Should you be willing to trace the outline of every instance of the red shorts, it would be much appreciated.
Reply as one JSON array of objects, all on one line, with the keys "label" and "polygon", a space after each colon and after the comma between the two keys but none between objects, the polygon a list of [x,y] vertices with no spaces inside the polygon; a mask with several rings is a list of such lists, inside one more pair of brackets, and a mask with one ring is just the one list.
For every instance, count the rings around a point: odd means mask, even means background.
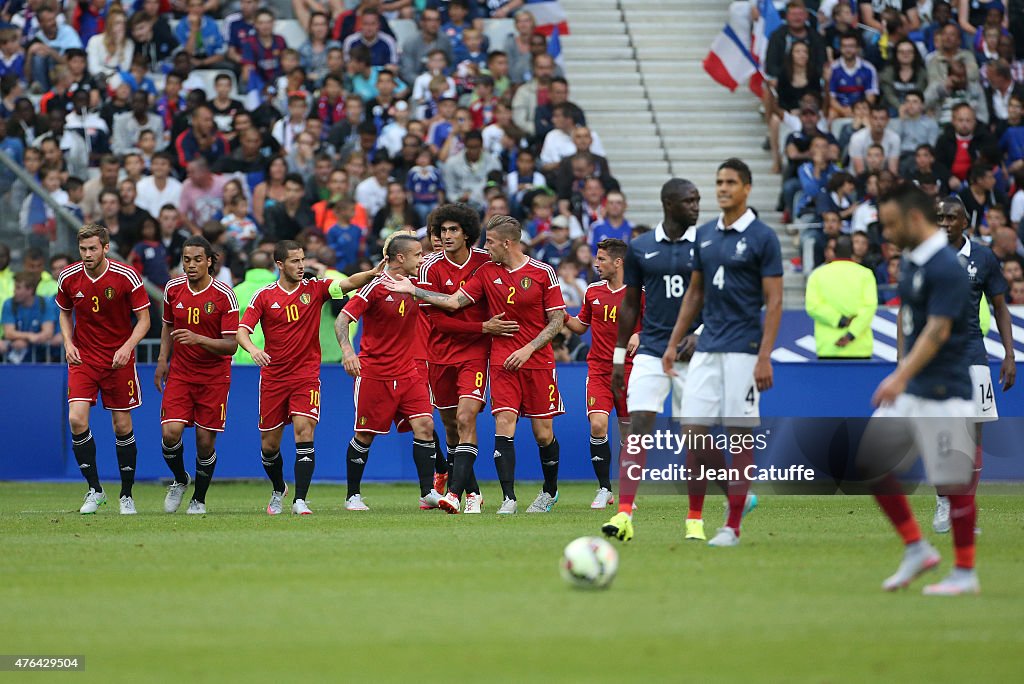
[{"label": "red shorts", "polygon": [[193,382],[170,375],[167,380],[161,406],[161,424],[175,422],[185,423],[189,427],[194,426],[217,432],[224,432],[226,417],[226,409],[230,387],[230,381],[215,383],[205,383]]},{"label": "red shorts", "polygon": [[[619,419],[629,419],[629,414],[626,402],[626,392],[616,396],[612,390],[610,374],[598,374],[593,376],[588,374],[586,381],[586,404],[588,417],[591,413],[601,413],[609,415],[613,407]],[[625,367],[625,381],[627,387],[632,367]]]},{"label": "red shorts", "polygon": [[269,431],[292,422],[292,416],[299,415],[318,421],[320,414],[320,379],[266,382],[261,379],[259,389],[259,422],[258,427],[260,431]]},{"label": "red shorts", "polygon": [[357,377],[354,386],[355,420],[354,430],[358,432],[370,432],[378,434],[388,434],[393,422],[401,433],[411,430],[410,420],[418,417],[431,416],[432,412],[427,386],[414,375],[405,378],[390,380]]},{"label": "red shorts", "polygon": [[417,376],[424,385],[428,384],[429,380],[429,373],[428,362],[424,359],[415,359],[414,364],[416,368]]},{"label": "red shorts", "polygon": [[466,398],[485,403],[488,364],[485,358],[466,362],[460,365],[449,365],[429,364],[429,382],[432,404],[439,409],[455,409],[461,399]]},{"label": "red shorts", "polygon": [[491,366],[490,371],[492,415],[502,411],[515,411],[520,417],[550,418],[564,413],[564,409],[558,388],[556,371],[553,367],[548,369],[521,369],[517,371],[508,371],[502,366]]},{"label": "red shorts", "polygon": [[102,397],[103,407],[109,410],[122,411],[133,410],[142,404],[141,389],[134,359],[129,364],[119,369],[98,366],[85,361],[80,365],[68,365],[68,402],[86,401],[95,406],[98,392]]}]

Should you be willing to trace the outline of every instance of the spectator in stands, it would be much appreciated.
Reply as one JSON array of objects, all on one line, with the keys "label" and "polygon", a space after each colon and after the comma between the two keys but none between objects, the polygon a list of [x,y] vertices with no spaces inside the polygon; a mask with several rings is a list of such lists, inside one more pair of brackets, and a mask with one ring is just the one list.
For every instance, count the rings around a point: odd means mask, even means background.
[{"label": "spectator in stands", "polygon": [[432,53],[439,50],[444,54],[447,64],[451,64],[453,60],[452,45],[447,35],[441,31],[441,16],[439,10],[427,7],[421,14],[419,21],[419,32],[408,39],[402,46],[401,59],[401,77],[407,83],[414,83],[420,74],[433,70],[427,61]]},{"label": "spectator in stands", "polygon": [[873,105],[879,94],[879,85],[877,73],[874,66],[861,58],[863,43],[859,33],[853,32],[840,37],[840,58],[832,67],[829,82],[830,104],[829,119],[852,117],[852,105],[856,102],[866,100]]},{"label": "spectator in stands", "polygon": [[285,198],[283,202],[276,203],[271,207],[267,209],[265,222],[262,232],[268,237],[277,241],[295,239],[303,230],[314,225],[314,217],[310,208],[305,201],[305,185],[301,176],[290,172],[285,179]]},{"label": "spectator in stands", "polygon": [[483,193],[488,174],[499,169],[497,161],[483,150],[482,138],[479,131],[471,131],[465,135],[465,149],[447,160],[443,168],[447,196],[450,200],[469,204],[481,211],[485,206]]},{"label": "spectator in stands", "polygon": [[784,58],[796,42],[806,42],[810,48],[812,71],[821,72],[826,62],[826,52],[824,42],[819,34],[808,27],[808,15],[805,3],[801,0],[788,0],[784,22],[770,37],[767,47],[765,61],[765,74],[771,82],[776,83],[782,75]]},{"label": "spectator in stands", "polygon": [[405,230],[416,230],[421,224],[421,218],[409,203],[406,191],[402,184],[395,181],[389,181],[386,188],[386,202],[376,213],[369,234],[370,252],[379,253],[387,237],[398,231]]},{"label": "spectator in stands", "polygon": [[26,52],[25,73],[26,80],[34,84],[34,89],[41,93],[50,89],[50,72],[53,67],[60,63],[67,50],[76,48],[81,49],[83,45],[80,36],[69,24],[58,23],[56,11],[52,6],[44,5],[37,10],[36,15],[39,31],[35,34],[34,41],[29,44]]},{"label": "spectator in stands", "polygon": [[[321,153],[317,153],[314,158],[314,166],[312,176],[307,182],[307,187],[306,200],[311,206],[315,203],[329,198],[331,193],[329,186],[329,179],[335,163],[331,156]],[[307,134],[311,134],[307,130]]]},{"label": "spectator in stands", "polygon": [[900,112],[906,95],[915,91],[923,93],[928,84],[927,71],[920,53],[913,41],[905,38],[896,43],[891,52],[892,59],[884,67],[879,75],[883,103],[890,109],[890,113]]},{"label": "spectator in stands", "polygon": [[572,134],[576,126],[572,116],[572,109],[568,102],[555,106],[552,115],[553,129],[546,134],[540,154],[540,159],[543,171],[553,173],[558,167],[561,161],[577,152],[576,147],[572,140]]},{"label": "spectator in stands", "polygon": [[125,177],[118,183],[118,195],[120,202],[118,221],[122,235],[131,235],[134,242],[140,239],[143,221],[152,217],[148,212],[136,205],[137,192],[135,182]]},{"label": "spectator in stands", "polygon": [[1017,280],[1010,283],[1009,303],[1016,305],[1024,304],[1024,280]]},{"label": "spectator in stands", "polygon": [[381,67],[372,66],[370,51],[361,45],[355,45],[350,52],[346,66],[345,81],[345,87],[347,91],[356,95],[365,100],[370,100],[378,95],[377,84]]},{"label": "spectator in stands", "polygon": [[247,254],[255,244],[256,240],[261,236],[254,218],[250,214],[246,197],[242,194],[238,194],[225,203],[225,215],[220,221],[227,231],[229,247],[236,253]]},{"label": "spectator in stands", "polygon": [[533,78],[519,87],[512,99],[513,121],[518,127],[532,137],[535,133],[535,114],[539,101],[539,97],[542,93],[547,97],[547,89],[554,75],[554,60],[549,54],[534,55],[532,66],[532,72]]},{"label": "spectator in stands", "polygon": [[438,160],[443,163],[464,149],[464,143],[466,135],[473,130],[472,116],[468,108],[460,107],[456,109],[454,124],[449,130],[448,135],[444,143],[437,152]]},{"label": "spectator in stands", "polygon": [[922,91],[912,90],[905,94],[904,101],[899,110],[899,118],[889,123],[889,130],[896,134],[900,141],[899,164],[899,173],[904,176],[909,176],[915,152],[920,145],[934,145],[939,135],[938,124],[931,117],[924,114],[924,97]]},{"label": "spectator in stands", "polygon": [[25,53],[20,43],[20,35],[16,28],[9,27],[0,30],[0,78],[9,74],[16,76],[19,81],[25,81]]},{"label": "spectator in stands", "polygon": [[[20,208],[19,223],[23,232],[27,234],[29,243],[38,247],[45,248],[56,239],[56,232],[57,224],[55,210],[39,195],[32,193],[24,198]],[[40,183],[44,189],[53,199],[62,205],[67,199],[66,195],[61,189],[61,171],[59,167],[53,166],[43,166],[40,171],[39,178]]]},{"label": "spectator in stands", "polygon": [[[145,57],[148,70],[155,73],[162,73],[167,65],[173,52],[178,47],[178,43],[165,18],[151,14],[146,11],[138,11],[131,15],[128,26],[128,30],[132,40],[134,55]],[[157,4],[157,0],[153,0],[153,4]]]},{"label": "spectator in stands", "polygon": [[111,150],[115,155],[123,155],[137,147],[140,133],[144,130],[151,130],[156,136],[158,141],[158,148],[163,149],[164,131],[163,123],[159,115],[149,110],[149,96],[143,91],[139,90],[131,95],[131,110],[114,116]]},{"label": "spectator in stands", "polygon": [[282,64],[282,54],[287,48],[283,37],[274,33],[274,13],[265,7],[257,12],[255,19],[255,34],[242,43],[241,58],[242,67],[240,81],[247,95],[247,104],[254,108],[259,101],[259,95],[267,84],[276,84],[279,78],[286,73]]},{"label": "spectator in stands", "polygon": [[[382,4],[381,0],[358,0],[358,5],[354,10],[342,12],[333,11],[336,20],[333,30],[333,39],[344,42],[350,36],[361,29],[363,14],[366,11],[378,12],[380,23],[380,31],[392,37],[396,36],[383,13],[379,14]],[[351,0],[346,0],[346,4],[351,5]]]},{"label": "spectator in stands", "polygon": [[989,76],[989,85],[985,89],[986,99],[990,117],[989,122],[992,130],[997,132],[997,135],[1001,134],[1001,130],[1006,124],[1009,114],[1009,100],[1015,95],[1019,98],[1024,96],[1024,88],[1015,85],[1009,65],[1003,60],[999,59],[986,65]]},{"label": "spectator in stands", "polygon": [[106,18],[108,19],[108,9],[106,0],[77,0],[69,18],[73,27],[78,33],[84,43],[88,43],[91,38],[103,32]]},{"label": "spectator in stands", "polygon": [[[426,69],[413,81],[412,102],[416,107],[416,117],[422,119],[428,119],[436,113],[437,103],[443,98],[457,98],[457,92],[455,80],[445,74],[450,60],[442,49],[435,49],[430,51],[426,57]],[[444,82],[444,89],[431,88],[436,78]],[[437,93],[432,92],[436,89]]]},{"label": "spectator in stands", "polygon": [[937,162],[935,156],[935,149],[932,145],[922,144],[915,149],[913,165],[910,167],[908,177],[912,178],[918,175],[933,175],[937,184],[937,192],[942,195],[960,189],[960,180],[954,177],[946,166]]},{"label": "spectator in stands", "polygon": [[347,59],[354,45],[363,45],[370,51],[370,62],[372,66],[397,68],[399,60],[398,55],[398,48],[393,37],[381,31],[381,14],[375,10],[364,10],[361,15],[360,27],[359,31],[345,38],[343,42],[343,49]]},{"label": "spectator in stands", "polygon": [[171,175],[173,164],[173,156],[167,152],[161,152],[154,156],[151,166],[152,175],[145,177],[136,184],[136,204],[151,215],[156,216],[162,207],[168,204],[176,206],[179,202],[182,188],[182,183]]},{"label": "spectator in stands", "polygon": [[250,38],[255,35],[255,28],[256,16],[259,9],[259,0],[238,0],[239,11],[226,15],[222,22],[225,29],[224,34],[227,45],[226,58],[235,66],[237,74],[242,62],[242,52],[245,45]]},{"label": "spectator in stands", "polygon": [[[557,270],[562,297],[567,307],[574,308],[581,306],[587,289],[587,283],[584,270],[578,262],[570,256],[562,259],[559,263]],[[589,247],[584,245],[587,249],[589,255]]]},{"label": "spectator in stands", "polygon": [[164,287],[170,278],[167,255],[159,236],[156,220],[147,216],[140,229],[140,241],[133,247],[130,257],[130,265],[142,276],[158,287]]},{"label": "spectator in stands", "polygon": [[[569,102],[569,88],[567,80],[557,76],[552,78],[547,89],[547,102],[537,106],[534,117],[534,125],[535,129],[534,136],[538,143],[543,143],[544,137],[555,127],[552,121],[554,108],[558,106]],[[573,111],[573,121],[579,125],[585,125],[585,120],[576,120],[577,112]]]},{"label": "spectator in stands", "polygon": [[283,157],[275,156],[265,163],[265,170],[264,180],[257,184],[253,191],[253,214],[261,228],[265,222],[266,211],[276,204],[283,201],[286,195],[284,183],[287,172],[287,163]]},{"label": "spectator in stands", "polygon": [[201,226],[215,217],[218,213],[223,211],[223,189],[229,179],[223,175],[211,173],[207,160],[200,155],[191,160],[187,166],[187,178],[182,187],[179,205],[185,225],[194,234],[199,234]]},{"label": "spectator in stands", "polygon": [[938,113],[937,117],[940,124],[944,125],[950,123],[953,109],[960,104],[969,104],[975,112],[977,119],[984,123],[988,123],[988,109],[983,89],[977,81],[972,83],[967,80],[966,67],[961,60],[951,62],[947,69],[945,79],[937,81],[931,81],[925,95],[925,102],[928,109]]},{"label": "spectator in stands", "polygon": [[969,227],[976,229],[985,223],[985,215],[988,208],[994,206],[1008,206],[1008,201],[1005,195],[995,188],[996,181],[992,167],[982,161],[977,161],[970,168],[967,186],[961,189],[959,195],[965,207]]},{"label": "spectator in stands", "polygon": [[340,42],[330,39],[330,33],[329,18],[327,14],[318,10],[310,14],[308,21],[308,39],[299,49],[300,62],[307,73],[307,77],[316,84],[320,84],[329,72],[328,65],[328,55],[331,49],[341,48]]},{"label": "spectator in stands", "polygon": [[326,239],[328,244],[335,252],[337,260],[347,269],[363,257],[365,250],[365,237],[363,228],[352,223],[354,208],[354,202],[346,197],[341,197],[332,205],[331,214],[336,217],[333,225],[326,231]]},{"label": "spectator in stands", "polygon": [[946,128],[937,140],[935,148],[935,156],[937,163],[949,170],[957,182],[950,181],[950,190],[959,191],[961,182],[966,181],[972,163],[979,157],[981,150],[995,142],[986,132],[984,126],[978,124],[974,110],[968,103],[959,103],[953,107],[951,114],[951,126]]},{"label": "spectator in stands", "polygon": [[5,359],[7,363],[37,362],[46,360],[48,352],[47,347],[54,336],[57,317],[56,305],[36,293],[39,279],[37,274],[23,272],[14,275],[12,297],[3,301],[0,322],[3,326],[3,345],[0,350],[6,352]]},{"label": "spectator in stands", "polygon": [[509,199],[513,215],[520,217],[525,216],[525,208],[521,205],[524,195],[535,188],[545,186],[547,182],[542,174],[536,170],[536,160],[533,152],[528,148],[519,151],[516,160],[516,169],[506,176],[506,193]]},{"label": "spectator in stands", "polygon": [[[832,6],[831,13],[831,22],[824,27],[823,35],[827,56],[829,62],[838,59],[841,36],[852,30],[857,30],[857,21],[854,15],[852,6],[847,2],[836,2]],[[819,15],[824,11],[824,7],[819,7]]]},{"label": "spectator in stands", "polygon": [[1004,4],[999,0],[977,0],[973,2],[966,0],[958,0],[958,22],[961,29],[972,38],[988,25],[1001,26],[1004,16]]},{"label": "spectator in stands", "polygon": [[569,234],[570,217],[562,215],[551,218],[549,229],[545,235],[546,240],[536,249],[535,258],[557,269],[562,261],[571,256],[573,244]]},{"label": "spectator in stands", "polygon": [[394,118],[394,107],[399,99],[407,94],[407,87],[397,79],[395,72],[389,69],[382,69],[378,72],[376,87],[376,95],[366,101],[366,116],[368,121],[372,121],[379,132]]},{"label": "spectator in stands", "polygon": [[190,161],[201,155],[209,164],[213,164],[219,159],[226,156],[230,153],[230,147],[227,141],[214,124],[213,111],[209,105],[204,103],[196,106],[193,110],[191,118],[191,125],[176,138],[175,145],[179,166],[184,169]]},{"label": "spectator in stands", "polygon": [[[814,212],[818,195],[825,189],[831,177],[841,170],[829,159],[829,143],[825,137],[818,135],[811,139],[809,151],[811,159],[801,164],[798,170],[796,179],[788,179],[783,191],[785,208],[796,216]],[[794,203],[796,193],[798,189],[801,194],[798,202]]]},{"label": "spectator in stands", "polygon": [[220,29],[213,18],[205,14],[205,5],[204,0],[187,0],[187,15],[177,24],[175,36],[185,52],[191,57],[196,68],[206,68],[222,62],[226,48]]},{"label": "spectator in stands", "polygon": [[481,30],[471,27],[464,32],[462,46],[453,45],[453,53],[454,75],[461,94],[465,94],[471,92],[475,86],[476,79],[487,66],[487,55],[485,47],[485,39]]},{"label": "spectator in stands", "polygon": [[387,188],[393,168],[392,161],[385,151],[377,150],[371,158],[371,175],[356,186],[355,193],[355,200],[366,208],[368,216],[375,216],[386,203],[387,199]]},{"label": "spectator in stands", "polygon": [[781,172],[781,157],[778,140],[780,127],[787,112],[797,112],[800,107],[800,100],[806,93],[816,93],[819,97],[822,93],[821,71],[815,71],[811,64],[809,44],[802,42],[795,42],[784,58],[782,70],[774,87],[763,88],[763,101],[769,133],[768,138],[773,161],[772,174]]},{"label": "spectator in stands", "polygon": [[850,236],[840,236],[835,239],[834,260],[814,270],[807,279],[805,302],[805,311],[815,321],[814,330],[817,358],[822,359],[871,359],[873,347],[872,324],[878,301],[875,275],[871,271],[853,260],[853,246]]},{"label": "spectator in stands", "polygon": [[421,222],[426,222],[427,215],[440,204],[444,202],[445,194],[444,180],[440,170],[433,164],[433,157],[428,148],[422,147],[416,154],[416,164],[408,172],[405,183],[405,187],[411,197],[412,206],[418,215]]},{"label": "spectator in stands", "polygon": [[127,35],[127,20],[125,14],[118,5],[114,5],[108,13],[103,31],[91,37],[86,47],[89,73],[93,76],[108,79],[120,70],[126,71],[130,69],[134,52],[134,44]]},{"label": "spectator in stands", "polygon": [[190,237],[190,233],[181,226],[181,216],[176,206],[168,204],[160,208],[158,215],[158,222],[161,242],[168,256],[168,262],[173,272],[179,270],[184,242]]},{"label": "spectator in stands", "polygon": [[[343,169],[336,169],[331,172],[328,182],[329,195],[327,199],[314,203],[311,208],[314,214],[315,227],[325,234],[335,224],[341,222],[340,217],[335,215],[335,204],[342,199],[352,199],[348,172]],[[369,225],[365,208],[361,205],[353,201],[352,216],[344,221],[365,230]]]},{"label": "spectator in stands", "polygon": [[970,51],[962,48],[960,28],[955,24],[949,23],[942,26],[939,30],[936,39],[936,51],[930,54],[927,62],[928,82],[932,85],[944,83],[947,79],[949,66],[955,62],[959,62],[964,65],[966,73],[966,82],[972,84],[978,84],[979,80],[978,66],[974,54]]},{"label": "spectator in stands", "polygon": [[481,73],[491,77],[494,82],[495,95],[500,99],[504,99],[511,92],[512,84],[508,74],[508,60],[507,56],[504,52],[495,50],[488,53],[487,58],[487,66]]},{"label": "spectator in stands", "polygon": [[598,243],[606,239],[613,238],[622,240],[628,244],[632,237],[633,226],[625,217],[627,206],[625,195],[619,191],[608,192],[605,198],[604,213],[603,218],[590,226],[588,241],[595,256]]},{"label": "spectator in stands", "polygon": [[532,55],[531,46],[531,40],[536,32],[536,21],[534,15],[529,10],[521,9],[515,13],[514,22],[515,33],[511,34],[507,37],[502,51],[507,55],[509,67],[509,76],[512,82],[518,84],[524,82],[526,74],[530,68]]},{"label": "spectator in stands", "polygon": [[880,145],[883,149],[886,167],[895,174],[898,170],[901,147],[901,140],[899,135],[889,127],[889,113],[887,108],[880,103],[876,103],[871,109],[868,126],[855,134],[851,137],[848,150],[852,168],[854,173],[859,175],[865,171],[865,158],[869,145]]},{"label": "spectator in stands", "polygon": [[297,135],[295,148],[287,155],[286,160],[290,173],[299,175],[303,180],[305,188],[310,186],[315,170],[315,155],[314,151],[315,141],[313,137],[307,130]]},{"label": "spectator in stands", "polygon": [[290,154],[294,149],[298,135],[304,131],[308,115],[307,101],[305,95],[298,93],[293,93],[288,96],[288,116],[277,121],[273,127],[272,136],[280,145],[286,154]]}]

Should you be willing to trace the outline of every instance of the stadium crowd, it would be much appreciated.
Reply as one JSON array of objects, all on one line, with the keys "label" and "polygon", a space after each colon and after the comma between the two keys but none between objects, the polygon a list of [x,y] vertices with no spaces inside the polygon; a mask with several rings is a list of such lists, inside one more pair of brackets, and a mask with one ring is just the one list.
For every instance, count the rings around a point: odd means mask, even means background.
[{"label": "stadium crowd", "polygon": [[[274,243],[291,238],[304,245],[309,274],[362,271],[380,257],[383,240],[398,230],[423,230],[426,214],[443,202],[465,202],[485,217],[507,213],[522,220],[531,255],[557,268],[567,304],[578,306],[588,283],[597,277],[592,266],[597,243],[606,238],[630,239],[636,228],[625,217],[627,203],[608,167],[598,135],[586,127],[585,113],[571,101],[569,85],[548,49],[548,41],[521,0],[294,0],[294,15],[307,30],[299,46],[279,35],[274,10],[257,1],[183,0],[11,0],[0,9],[0,149],[80,222],[99,222],[110,231],[113,250],[158,289],[180,270],[181,246],[190,235],[204,235],[220,254],[218,280],[238,289],[240,302],[272,277]],[[78,256],[54,253],[59,223],[55,210],[9,169],[0,165],[0,194],[6,215],[16,216],[25,242],[19,274],[11,272],[11,250],[0,244],[0,299],[4,332],[0,345],[6,361],[59,359],[62,343],[56,329],[55,277]],[[514,30],[501,42],[487,40],[489,20],[512,18]],[[399,43],[388,21],[417,22],[417,31]],[[586,352],[577,338],[558,348],[562,361]],[[335,310],[323,327],[330,340]]]},{"label": "stadium crowd", "polygon": [[[990,246],[1002,263],[1013,304],[1024,304],[1024,277],[1021,267],[1024,250],[1019,237],[1024,209],[1024,43],[1013,36],[1024,32],[1024,6],[1013,2],[1009,14],[1001,1],[959,0],[951,4],[937,0],[788,0],[779,28],[769,38],[763,69],[769,87],[764,89],[763,106],[769,134],[764,146],[772,152],[774,170],[783,180],[778,206],[802,246],[802,256],[793,264],[806,272],[834,257],[835,239],[844,234],[852,236],[853,260],[875,271],[880,304],[896,304],[895,285],[901,256],[879,233],[877,198],[900,182],[911,181],[935,197],[957,195],[966,209],[971,239]],[[733,3],[730,16],[740,35],[750,35],[749,22],[757,19],[756,3]]]}]

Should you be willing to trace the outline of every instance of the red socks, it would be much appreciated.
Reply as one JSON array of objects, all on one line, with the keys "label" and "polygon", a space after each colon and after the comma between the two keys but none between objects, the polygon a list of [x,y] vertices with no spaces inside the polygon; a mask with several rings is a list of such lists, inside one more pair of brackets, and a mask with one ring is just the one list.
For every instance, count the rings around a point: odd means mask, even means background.
[{"label": "red socks", "polygon": [[961,494],[949,495],[950,507],[950,514],[956,567],[964,569],[970,569],[974,567],[975,548],[974,536],[976,520],[976,500],[973,495]]},{"label": "red socks", "polygon": [[732,466],[740,472],[741,480],[729,482],[728,495],[729,512],[726,526],[732,528],[738,537],[740,533],[740,528],[749,488],[749,481],[745,477],[746,468],[754,463],[753,449],[745,449],[739,453],[734,455]]},{"label": "red socks", "polygon": [[879,506],[888,517],[906,545],[922,539],[920,530],[910,508],[908,499],[902,494],[875,494]]},{"label": "red socks", "polygon": [[[618,512],[632,515],[633,507],[640,480],[628,477],[630,466],[644,467],[646,463],[646,451],[641,449],[639,454],[632,455],[626,452],[627,447],[623,446],[620,450],[620,456],[619,499]],[[639,472],[635,472],[635,476],[639,477]]]},{"label": "red socks", "polygon": [[703,506],[707,485],[706,480],[702,479],[698,480],[694,479],[700,468],[700,465],[704,460],[698,450],[688,449],[686,456],[686,466],[690,473],[691,479],[687,481],[689,507],[687,519],[702,519],[702,514]]}]

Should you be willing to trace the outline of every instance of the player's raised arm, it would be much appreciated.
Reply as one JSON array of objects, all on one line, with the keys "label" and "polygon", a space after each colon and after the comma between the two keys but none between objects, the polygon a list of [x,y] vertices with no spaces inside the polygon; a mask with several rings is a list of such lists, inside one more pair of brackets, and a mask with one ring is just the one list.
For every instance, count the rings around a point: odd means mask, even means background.
[{"label": "player's raised arm", "polygon": [[415,286],[411,280],[399,274],[384,284],[386,288],[391,291],[412,295],[427,303],[447,311],[455,311],[473,303],[473,300],[462,291],[449,295],[431,291]]},{"label": "player's raised arm", "polygon": [[362,287],[371,281],[381,272],[385,261],[381,260],[373,269],[357,273],[353,275],[333,280],[328,291],[332,298],[337,299],[341,299],[349,293]]},{"label": "player's raised arm", "polygon": [[[678,354],[677,348],[703,308],[704,300],[703,271],[694,270],[692,274],[690,284],[684,295],[683,301],[664,354],[662,358],[663,369],[665,373],[672,376],[676,375],[673,366]],[[620,326],[620,337],[622,332]]]}]

